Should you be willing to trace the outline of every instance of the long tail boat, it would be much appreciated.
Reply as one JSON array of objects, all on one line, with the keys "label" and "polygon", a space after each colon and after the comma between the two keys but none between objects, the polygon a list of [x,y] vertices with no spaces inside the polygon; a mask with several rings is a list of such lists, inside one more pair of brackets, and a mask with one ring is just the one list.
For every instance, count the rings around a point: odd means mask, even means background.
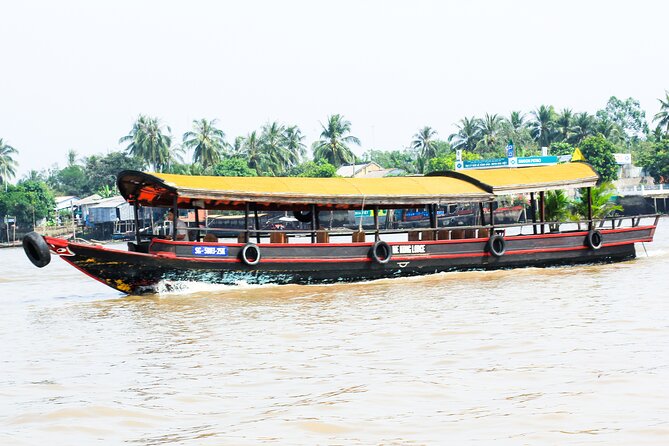
[{"label": "long tail boat", "polygon": [[[576,162],[551,166],[447,172],[423,177],[356,178],[210,177],[124,171],[118,174],[117,185],[124,198],[135,207],[136,239],[124,250],[30,233],[24,239],[24,250],[35,266],[44,267],[54,254],[91,277],[119,291],[130,294],[153,292],[161,282],[203,282],[217,284],[316,284],[402,277],[458,270],[483,270],[620,261],[635,258],[635,243],[652,241],[659,216],[651,215],[593,220],[590,191],[600,178],[588,164]],[[193,242],[155,238],[145,241],[139,231],[138,211],[143,206],[167,208],[177,215],[179,209],[235,210],[244,212],[245,223],[236,240],[205,242],[200,229]],[[544,221],[544,193],[548,190],[586,188],[589,217],[578,225]],[[372,210],[375,217],[375,228],[366,234],[362,231],[335,232],[322,229],[321,216],[325,211]],[[499,196],[529,194],[532,206],[526,223],[509,225],[495,224],[492,204]],[[414,209],[424,207],[430,214],[429,227],[416,229],[381,229],[378,220],[379,210]],[[438,226],[437,207],[459,203],[479,203],[479,225],[460,227]],[[299,236],[288,231],[273,231],[258,227],[257,214],[266,211],[285,211],[310,224],[308,232]],[[269,240],[260,238],[261,231],[270,235]]]}]

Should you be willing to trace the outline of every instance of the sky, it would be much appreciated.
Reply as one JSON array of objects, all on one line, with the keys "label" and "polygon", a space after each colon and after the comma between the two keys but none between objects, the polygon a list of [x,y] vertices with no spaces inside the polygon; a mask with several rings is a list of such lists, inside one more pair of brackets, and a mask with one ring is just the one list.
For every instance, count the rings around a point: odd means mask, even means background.
[{"label": "sky", "polygon": [[191,128],[193,119],[217,119],[229,143],[271,121],[300,126],[308,146],[317,138],[329,115],[339,113],[352,123],[352,134],[362,139],[357,154],[369,149],[391,150],[405,148],[421,127],[432,126],[443,140],[456,130],[455,125],[462,117],[498,113],[507,117],[512,110],[528,112],[544,104],[593,113],[605,107],[610,96],[639,99],[649,121],[659,109],[658,100],[669,87],[666,22],[669,13],[669,1],[548,1],[472,0],[468,1],[314,0],[183,1],[149,0],[80,1],[0,0],[0,138],[18,150],[18,178],[31,171],[66,165],[67,150],[73,149],[82,157],[125,148],[117,140],[128,133],[139,113],[155,116],[170,126],[176,141]]}]

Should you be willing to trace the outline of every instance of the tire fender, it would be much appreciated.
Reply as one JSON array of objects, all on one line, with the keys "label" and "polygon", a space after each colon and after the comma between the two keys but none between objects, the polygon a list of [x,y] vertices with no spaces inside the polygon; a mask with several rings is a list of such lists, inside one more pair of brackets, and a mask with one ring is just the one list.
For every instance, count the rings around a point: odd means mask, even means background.
[{"label": "tire fender", "polygon": [[39,268],[41,268],[49,264],[51,259],[51,256],[49,248],[43,237],[34,231],[27,234],[23,237],[22,243],[25,254],[32,263]]},{"label": "tire fender", "polygon": [[257,265],[261,259],[261,255],[260,248],[256,244],[252,243],[245,244],[240,253],[240,258],[246,265],[253,266]]},{"label": "tire fender", "polygon": [[388,263],[391,259],[392,255],[392,250],[389,244],[382,240],[377,240],[372,246],[370,250],[370,257],[376,262],[380,264],[384,264]]},{"label": "tire fender", "polygon": [[602,247],[602,236],[600,231],[596,230],[590,230],[586,237],[586,244],[590,249],[597,250]]},{"label": "tire fender", "polygon": [[505,240],[503,236],[498,234],[496,235],[492,235],[489,239],[487,243],[487,249],[490,254],[496,257],[500,257],[504,255],[506,250],[506,244]]}]

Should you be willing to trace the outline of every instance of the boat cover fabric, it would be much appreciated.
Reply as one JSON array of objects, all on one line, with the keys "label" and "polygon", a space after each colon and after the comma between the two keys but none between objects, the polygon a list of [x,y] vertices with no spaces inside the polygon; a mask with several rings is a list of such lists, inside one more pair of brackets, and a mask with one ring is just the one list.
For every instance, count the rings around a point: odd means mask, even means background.
[{"label": "boat cover fabric", "polygon": [[468,180],[479,186],[483,189],[496,195],[509,195],[560,189],[571,189],[595,186],[599,179],[598,175],[589,164],[581,162],[572,162],[547,166],[488,169],[475,169],[456,172],[447,172],[439,173],[446,176]]},{"label": "boat cover fabric", "polygon": [[261,204],[266,208],[272,205],[292,205],[296,204],[325,206],[329,205],[359,207],[364,203],[365,207],[380,205],[415,206],[464,202],[492,201],[493,195],[471,182],[457,178],[443,177],[334,178],[254,177],[193,176],[158,173],[145,173],[133,171],[124,171],[119,174],[117,183],[122,195],[129,201],[138,201],[141,205],[160,206],[172,206],[176,197],[180,206],[195,206],[197,200],[213,200],[233,208],[248,202]]}]

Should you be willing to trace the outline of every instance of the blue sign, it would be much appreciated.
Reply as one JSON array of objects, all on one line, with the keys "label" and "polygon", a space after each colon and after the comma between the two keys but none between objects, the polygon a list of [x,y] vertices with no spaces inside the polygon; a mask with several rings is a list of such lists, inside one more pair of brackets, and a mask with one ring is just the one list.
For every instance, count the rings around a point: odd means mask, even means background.
[{"label": "blue sign", "polygon": [[508,158],[499,158],[497,159],[469,160],[463,161],[463,169],[480,169],[485,168],[504,167],[508,167]]},{"label": "blue sign", "polygon": [[192,254],[200,256],[228,256],[228,247],[224,246],[192,246]]},{"label": "blue sign", "polygon": [[530,166],[547,165],[558,164],[558,156],[535,156],[533,157],[521,157],[517,158],[517,162],[518,166]]},{"label": "blue sign", "polygon": [[513,143],[509,143],[506,147],[507,158],[510,158],[514,157],[514,147]]}]

